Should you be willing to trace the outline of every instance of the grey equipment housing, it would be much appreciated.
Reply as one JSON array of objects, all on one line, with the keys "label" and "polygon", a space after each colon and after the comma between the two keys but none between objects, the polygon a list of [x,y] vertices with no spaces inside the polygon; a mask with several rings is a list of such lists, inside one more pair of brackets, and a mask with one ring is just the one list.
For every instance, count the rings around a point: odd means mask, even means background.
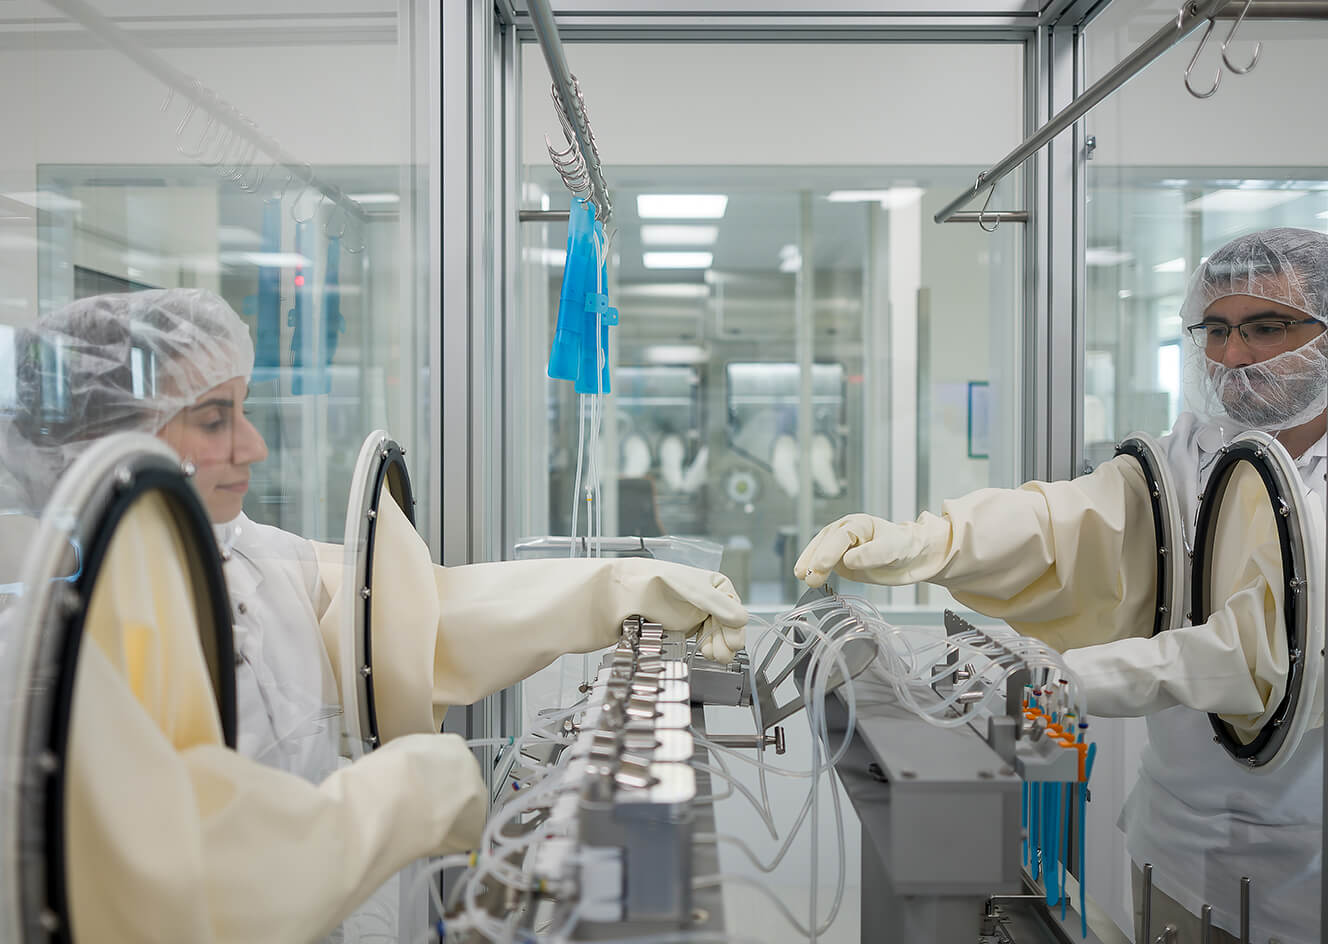
[{"label": "grey equipment housing", "polygon": [[[124,433],[99,440],[66,471],[47,506],[23,574],[24,596],[3,615],[12,620],[0,648],[0,698],[6,706],[0,736],[5,758],[18,764],[0,795],[0,845],[12,866],[0,871],[0,940],[31,944],[72,942],[65,858],[67,840],[65,814],[67,755],[81,644],[91,597],[118,525],[139,500],[150,493],[163,499],[181,540],[205,656],[226,747],[236,746],[236,704],[231,614],[220,555],[209,517],[175,454],[154,436]],[[71,558],[80,564],[71,574]]]}]

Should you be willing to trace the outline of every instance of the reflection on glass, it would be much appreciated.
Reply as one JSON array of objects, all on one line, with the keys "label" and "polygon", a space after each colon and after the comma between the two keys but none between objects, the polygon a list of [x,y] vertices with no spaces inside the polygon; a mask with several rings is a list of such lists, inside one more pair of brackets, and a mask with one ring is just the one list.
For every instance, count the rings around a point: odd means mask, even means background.
[{"label": "reflection on glass", "polygon": [[[52,165],[40,169],[40,190],[62,196],[79,210],[51,225],[39,260],[42,296],[54,304],[93,294],[190,285],[209,288],[221,295],[245,319],[254,342],[256,361],[246,410],[270,448],[270,458],[256,467],[244,508],[251,519],[319,539],[339,539],[356,448],[366,431],[385,426],[409,442],[421,411],[413,381],[423,349],[413,339],[424,328],[401,304],[401,271],[412,272],[416,262],[399,257],[397,167],[316,168],[319,178],[366,199],[361,220],[298,185],[281,186],[287,175],[272,167],[263,176],[269,185],[251,192],[219,180],[209,169],[172,166]],[[418,450],[417,467],[427,463],[426,450]]]}]

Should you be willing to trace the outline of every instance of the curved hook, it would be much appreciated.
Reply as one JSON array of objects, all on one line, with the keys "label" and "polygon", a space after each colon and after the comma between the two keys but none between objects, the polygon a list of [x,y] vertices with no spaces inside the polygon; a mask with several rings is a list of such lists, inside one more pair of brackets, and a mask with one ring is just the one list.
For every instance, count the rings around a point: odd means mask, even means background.
[{"label": "curved hook", "polygon": [[217,142],[218,145],[215,152],[215,157],[209,159],[200,155],[200,163],[208,167],[217,168],[230,154],[233,146],[237,139],[237,136],[233,129],[228,126],[223,126]]},{"label": "curved hook", "polygon": [[[978,214],[978,226],[985,232],[990,234],[996,232],[1000,224],[1000,217],[997,215],[994,222],[989,229],[984,222],[984,217],[993,196],[995,187],[993,185],[988,191],[987,197],[983,205]],[[975,186],[981,186],[985,178],[985,172],[978,175]]]},{"label": "curved hook", "polygon": [[291,207],[291,218],[298,224],[306,223],[313,219],[325,195],[320,191],[308,217],[302,218],[296,212],[301,200],[311,187],[312,173],[312,165],[306,162],[305,167],[309,174],[310,180],[304,182],[304,186],[297,196]]},{"label": "curved hook", "polygon": [[288,175],[279,192],[274,199],[279,203],[285,199],[289,187],[293,181],[295,175],[293,170],[288,170]]},{"label": "curved hook", "polygon": [[1206,99],[1215,94],[1219,86],[1222,75],[1221,68],[1217,69],[1212,87],[1205,92],[1197,91],[1192,83],[1191,73],[1215,26],[1215,20],[1209,18],[1208,25],[1194,54],[1186,68],[1184,75],[1184,83],[1187,90],[1191,95],[1199,99]]},{"label": "curved hook", "polygon": [[204,156],[212,145],[212,141],[217,125],[215,116],[209,116],[207,123],[192,147],[187,148],[181,140],[187,124],[196,110],[196,106],[192,102],[189,108],[177,129],[176,149],[178,153],[192,160],[196,160]]},{"label": "curved hook", "polygon": [[366,222],[362,217],[356,224],[359,231],[359,243],[358,247],[352,247],[344,243],[342,248],[349,254],[356,255],[364,252],[367,248],[366,233]]},{"label": "curved hook", "polygon": [[[331,213],[325,221],[323,227],[324,236],[329,240],[340,240],[346,233],[348,222],[348,214],[344,206],[340,203],[336,203]],[[339,230],[335,233],[330,232],[330,225],[332,221],[336,219],[339,212],[341,216],[341,225]]]},{"label": "curved hook", "polygon": [[1242,23],[1252,4],[1253,0],[1246,0],[1241,12],[1233,24],[1227,36],[1222,43],[1222,59],[1227,68],[1235,74],[1244,75],[1248,73],[1254,68],[1258,61],[1261,53],[1262,45],[1261,41],[1256,42],[1256,46],[1248,65],[1241,67],[1234,65],[1228,55],[1228,47]]},{"label": "curved hook", "polygon": [[260,163],[256,161],[251,161],[246,171],[251,170],[255,171],[253,179],[246,181],[241,180],[240,185],[242,189],[249,193],[255,193],[261,189],[265,181],[269,166],[265,163]]},{"label": "curved hook", "polygon": [[250,119],[241,113],[237,112],[237,116],[251,132],[244,141],[244,149],[237,153],[237,159],[229,172],[223,175],[235,183],[246,192],[252,192],[245,179],[259,154],[259,147],[256,139],[257,125]]}]

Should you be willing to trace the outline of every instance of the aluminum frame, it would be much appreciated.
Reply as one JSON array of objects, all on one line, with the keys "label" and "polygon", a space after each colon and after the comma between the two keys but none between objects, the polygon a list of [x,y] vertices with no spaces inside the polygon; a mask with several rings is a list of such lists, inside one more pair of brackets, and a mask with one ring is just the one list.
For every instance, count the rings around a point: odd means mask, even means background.
[{"label": "aluminum frame", "polygon": [[[522,43],[536,41],[524,0],[471,1],[443,7],[443,126],[468,130],[442,140],[444,194],[442,216],[442,343],[438,361],[442,442],[451,446],[440,464],[441,553],[446,563],[499,558],[505,551],[510,503],[494,487],[511,496],[526,483],[515,481],[511,465],[515,449],[501,377],[519,366],[507,349],[519,340],[516,281],[519,264],[519,74]],[[1025,50],[1025,134],[1073,100],[1082,87],[1082,28],[1105,4],[1096,0],[1065,0],[1043,4],[952,2],[945,8],[883,10],[868,0],[833,5],[734,2],[702,8],[677,0],[650,3],[604,0],[564,0],[556,10],[563,39],[579,42],[685,41],[692,42],[1021,42]],[[1020,169],[1029,216],[1024,235],[1023,346],[1026,353],[1018,395],[1025,434],[1020,476],[1067,478],[1081,467],[1077,434],[1082,425],[1084,188],[1082,122],[1078,122]],[[487,54],[495,71],[487,99],[479,59]],[[456,456],[464,444],[469,463]]]}]

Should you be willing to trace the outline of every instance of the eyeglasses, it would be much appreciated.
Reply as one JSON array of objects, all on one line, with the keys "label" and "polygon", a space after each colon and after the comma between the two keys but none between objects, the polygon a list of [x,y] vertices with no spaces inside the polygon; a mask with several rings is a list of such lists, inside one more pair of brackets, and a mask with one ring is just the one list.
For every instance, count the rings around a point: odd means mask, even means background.
[{"label": "eyeglasses", "polygon": [[1267,350],[1276,348],[1285,342],[1289,328],[1294,325],[1311,324],[1321,324],[1317,319],[1308,318],[1299,320],[1261,320],[1248,322],[1233,326],[1220,322],[1205,322],[1187,327],[1186,330],[1196,345],[1209,352],[1223,350],[1231,336],[1233,329],[1238,330],[1244,343],[1253,350]]}]

